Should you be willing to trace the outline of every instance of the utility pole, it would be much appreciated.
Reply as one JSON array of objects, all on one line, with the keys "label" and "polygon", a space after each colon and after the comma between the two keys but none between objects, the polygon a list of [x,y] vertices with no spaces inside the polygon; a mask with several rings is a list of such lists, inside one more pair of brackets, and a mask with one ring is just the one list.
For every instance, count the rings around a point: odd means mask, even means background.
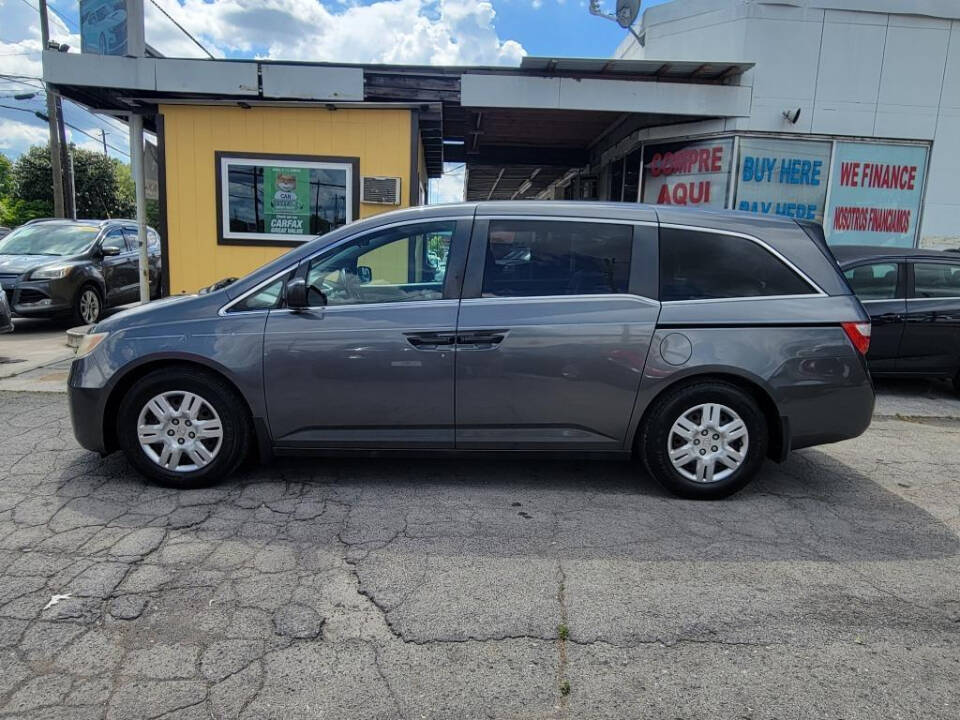
[{"label": "utility pole", "polygon": [[[65,217],[64,194],[64,180],[60,139],[62,130],[62,124],[58,127],[61,116],[59,112],[59,96],[52,90],[50,86],[46,84],[46,95],[47,113],[49,124],[49,145],[51,161],[54,204],[54,215],[59,218]],[[39,6],[41,26],[42,50],[47,51],[49,43],[49,34],[47,8],[46,0],[39,0]]]},{"label": "utility pole", "polygon": [[63,194],[64,216],[71,219],[76,219],[76,202],[74,184],[73,159],[70,146],[66,140],[61,99],[58,93],[55,97],[55,108],[57,121],[59,148],[61,156],[60,163],[63,179]]},{"label": "utility pole", "polygon": [[[146,225],[146,197],[145,188],[143,115],[133,110],[128,117],[130,138],[131,168],[136,190],[136,216],[138,229],[140,302],[144,304],[150,301],[149,284],[149,267]],[[144,58],[146,50],[143,0],[127,0],[127,55],[137,58]]]},{"label": "utility pole", "polygon": [[105,129],[101,128],[100,131],[102,139],[103,149],[104,156],[108,156],[108,148],[106,140],[106,133]]}]

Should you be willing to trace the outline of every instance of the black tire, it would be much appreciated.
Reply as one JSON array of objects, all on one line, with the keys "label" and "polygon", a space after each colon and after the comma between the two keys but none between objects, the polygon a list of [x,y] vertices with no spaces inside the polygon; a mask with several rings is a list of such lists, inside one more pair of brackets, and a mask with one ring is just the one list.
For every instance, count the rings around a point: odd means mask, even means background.
[{"label": "black tire", "polygon": [[[72,321],[77,326],[96,324],[103,317],[104,305],[104,299],[103,295],[97,286],[91,283],[88,283],[81,286],[76,293],[73,304]],[[86,293],[91,293],[96,297],[97,309],[94,319],[91,320],[89,315],[84,312],[83,304]]]},{"label": "black tire", "polygon": [[[214,374],[200,369],[173,367],[155,370],[136,381],[126,393],[119,407],[116,433],[119,445],[132,465],[143,475],[162,485],[177,488],[194,488],[212,485],[234,472],[249,454],[251,430],[247,409],[242,399],[226,381]],[[174,471],[163,467],[149,457],[139,441],[137,430],[141,410],[154,398],[163,393],[179,391],[193,393],[206,401],[219,417],[222,430],[221,444],[209,464],[193,470]]]},{"label": "black tire", "polygon": [[[766,457],[769,439],[769,430],[763,413],[752,396],[733,384],[707,380],[684,385],[666,392],[654,402],[644,421],[638,441],[638,449],[651,475],[669,492],[688,499],[707,500],[728,497],[742,488],[757,475]],[[696,481],[680,473],[671,460],[668,443],[677,443],[677,448],[682,446],[683,440],[671,436],[671,429],[684,414],[705,403],[719,404],[735,412],[743,422],[747,431],[746,455],[738,467],[725,477],[711,482]],[[699,442],[713,443],[711,435],[701,438],[701,431],[692,436]],[[692,460],[683,470],[695,475],[697,464]],[[733,440],[732,444],[742,449],[742,441]],[[711,447],[695,451],[710,453]],[[715,465],[725,471],[730,470],[725,466]]]},{"label": "black tire", "polygon": [[960,395],[960,370],[954,376],[951,381],[953,390],[956,394]]}]

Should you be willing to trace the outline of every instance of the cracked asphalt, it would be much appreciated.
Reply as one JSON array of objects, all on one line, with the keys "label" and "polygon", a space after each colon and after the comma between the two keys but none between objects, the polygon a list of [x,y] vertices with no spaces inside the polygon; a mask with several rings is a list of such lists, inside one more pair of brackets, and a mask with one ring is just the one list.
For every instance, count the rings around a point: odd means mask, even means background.
[{"label": "cracked asphalt", "polygon": [[897,397],[887,398],[869,433],[854,441],[795,453],[785,465],[767,465],[760,481],[726,502],[698,503],[669,498],[632,464],[619,462],[499,460],[298,460],[251,468],[212,490],[176,491],[146,485],[118,454],[102,460],[75,445],[63,394],[0,393],[0,716],[30,719],[395,718],[952,718],[960,716],[960,417],[897,417]]}]

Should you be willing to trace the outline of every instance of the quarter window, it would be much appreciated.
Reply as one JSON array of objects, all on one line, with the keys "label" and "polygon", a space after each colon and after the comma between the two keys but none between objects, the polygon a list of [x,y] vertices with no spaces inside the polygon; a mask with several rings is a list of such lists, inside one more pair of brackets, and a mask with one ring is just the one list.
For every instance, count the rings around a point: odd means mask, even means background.
[{"label": "quarter window", "polygon": [[794,271],[764,247],[746,238],[721,234],[668,228],[660,228],[660,270],[661,300],[666,301],[798,295],[813,293],[814,289]]},{"label": "quarter window", "polygon": [[361,236],[312,261],[307,274],[308,303],[312,306],[329,306],[442,299],[451,242],[456,226],[455,220],[402,226]]},{"label": "quarter window", "polygon": [[515,297],[627,293],[632,241],[632,227],[628,225],[601,223],[518,220],[497,220],[490,222],[482,289],[482,297]]},{"label": "quarter window", "polygon": [[257,310],[268,310],[278,307],[282,297],[285,279],[281,278],[256,292],[248,296],[230,308],[230,312],[239,312]]},{"label": "quarter window", "polygon": [[918,298],[931,298],[960,297],[960,265],[945,263],[914,263],[914,283],[915,289],[914,296]]},{"label": "quarter window", "polygon": [[882,300],[895,298],[898,278],[898,267],[896,263],[881,263],[883,264],[862,265],[844,271],[845,277],[856,295],[862,300]]}]

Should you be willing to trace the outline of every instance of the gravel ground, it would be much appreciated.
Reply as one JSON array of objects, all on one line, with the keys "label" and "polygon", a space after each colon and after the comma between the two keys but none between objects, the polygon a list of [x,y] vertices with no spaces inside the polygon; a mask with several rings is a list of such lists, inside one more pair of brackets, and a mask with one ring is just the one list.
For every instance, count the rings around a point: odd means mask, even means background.
[{"label": "gravel ground", "polygon": [[146,485],[118,455],[103,460],[76,447],[70,430],[65,397],[58,393],[0,393],[0,718],[283,718],[459,718],[960,718],[960,423],[946,398],[914,398],[896,387],[882,398],[872,430],[858,440],[797,453],[784,465],[768,464],[760,481],[726,502],[696,503],[669,498],[632,464],[622,462],[467,460],[304,460],[252,469],[214,489],[179,492]]}]

